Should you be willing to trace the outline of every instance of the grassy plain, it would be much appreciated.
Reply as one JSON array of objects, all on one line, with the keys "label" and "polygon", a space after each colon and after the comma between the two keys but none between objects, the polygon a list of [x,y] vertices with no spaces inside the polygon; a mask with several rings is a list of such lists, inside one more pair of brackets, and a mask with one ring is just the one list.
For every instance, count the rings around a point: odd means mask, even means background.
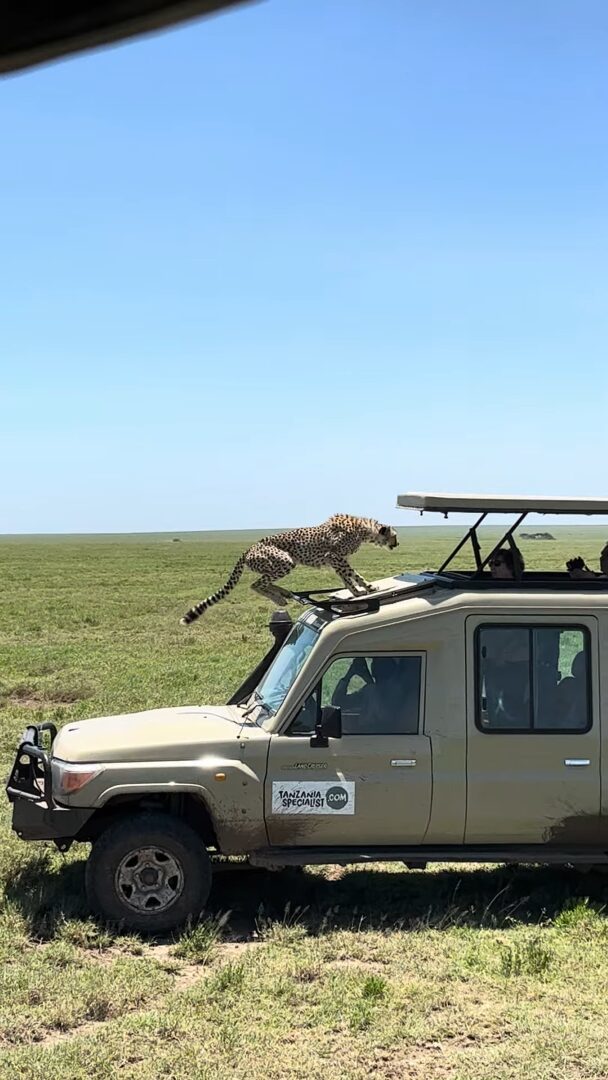
[{"label": "grassy plain", "polygon": [[[130,1080],[316,1077],[455,1078],[459,1080],[597,1080],[608,1077],[608,945],[607,888],[602,877],[561,870],[439,866],[425,873],[392,867],[330,868],[274,874],[237,867],[218,876],[208,920],[175,940],[153,943],[110,932],[88,918],[83,895],[83,848],[62,856],[49,847],[26,845],[12,837],[8,805],[0,805],[0,1080],[93,1080],[115,1076]],[[267,648],[268,605],[249,591],[245,579],[229,599],[188,632],[177,624],[181,613],[221,584],[252,533],[125,536],[0,538],[0,757],[5,775],[17,737],[30,719],[57,721],[162,705],[224,700]],[[437,566],[455,536],[453,529],[402,529],[400,548],[391,553],[368,547],[353,562],[367,577]],[[578,552],[595,564],[605,533],[587,529],[551,529],[556,541],[521,543],[529,567],[557,567]],[[332,574],[300,570],[290,579],[301,587],[335,583]]]}]

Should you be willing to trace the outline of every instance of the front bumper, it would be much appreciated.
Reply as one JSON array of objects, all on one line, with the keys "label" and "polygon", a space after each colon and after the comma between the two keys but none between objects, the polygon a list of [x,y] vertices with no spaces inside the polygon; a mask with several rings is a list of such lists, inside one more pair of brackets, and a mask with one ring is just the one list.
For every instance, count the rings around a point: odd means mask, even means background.
[{"label": "front bumper", "polygon": [[[55,726],[50,723],[28,726],[22,736],[6,786],[7,797],[13,805],[12,829],[24,840],[53,840],[61,850],[66,850],[76,838],[94,812],[94,808],[66,808],[57,805],[53,798],[50,753],[57,732]],[[50,746],[47,751],[42,744],[44,731],[49,733]]]}]

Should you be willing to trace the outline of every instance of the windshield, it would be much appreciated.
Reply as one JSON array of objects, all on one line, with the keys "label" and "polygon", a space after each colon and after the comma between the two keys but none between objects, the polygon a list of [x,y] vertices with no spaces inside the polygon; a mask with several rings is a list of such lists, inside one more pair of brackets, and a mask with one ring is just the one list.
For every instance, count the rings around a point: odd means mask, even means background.
[{"label": "windshield", "polygon": [[255,692],[256,701],[262,705],[270,717],[278,711],[318,638],[319,631],[311,626],[303,623],[297,623],[289,635]]}]

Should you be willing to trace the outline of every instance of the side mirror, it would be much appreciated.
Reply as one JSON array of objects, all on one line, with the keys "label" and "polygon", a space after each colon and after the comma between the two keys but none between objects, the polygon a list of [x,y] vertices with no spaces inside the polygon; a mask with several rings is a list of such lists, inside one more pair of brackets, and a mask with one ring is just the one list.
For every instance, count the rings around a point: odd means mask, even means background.
[{"label": "side mirror", "polygon": [[329,738],[342,738],[342,728],[341,711],[340,707],[330,705],[322,707],[320,716],[315,726],[315,735],[311,737],[310,743],[311,747],[327,747]]}]

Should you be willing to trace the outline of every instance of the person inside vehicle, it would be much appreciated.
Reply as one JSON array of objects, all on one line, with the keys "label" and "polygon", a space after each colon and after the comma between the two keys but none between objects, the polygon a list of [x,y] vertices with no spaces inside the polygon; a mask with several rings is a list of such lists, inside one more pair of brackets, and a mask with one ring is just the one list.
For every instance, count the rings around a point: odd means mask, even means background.
[{"label": "person inside vehicle", "polygon": [[525,565],[522,554],[514,544],[507,548],[500,548],[493,553],[489,565],[492,578],[502,580],[520,580],[525,569]]},{"label": "person inside vehicle", "polygon": [[581,651],[574,657],[571,667],[571,673],[563,678],[557,685],[556,714],[552,719],[553,726],[569,729],[580,730],[584,728],[587,722],[588,697],[587,664],[585,651]]},{"label": "person inside vehicle", "polygon": [[579,580],[608,577],[608,541],[604,546],[600,554],[600,570],[599,574],[588,567],[581,556],[575,557],[567,561],[566,566],[569,575],[572,579]]},{"label": "person inside vehicle", "polygon": [[589,715],[589,684],[587,684],[587,669],[585,651],[577,652],[569,673],[557,685],[554,710],[551,721],[553,727],[579,731],[586,727],[587,719]]},{"label": "person inside vehicle", "polygon": [[529,710],[529,641],[527,629],[519,627],[493,628],[483,645],[481,674],[485,688],[486,722],[489,727],[526,727]]},{"label": "person inside vehicle", "polygon": [[[409,731],[416,732],[418,724],[419,668],[406,658],[376,656],[369,663],[363,656],[354,658],[347,672],[338,682],[332,695],[332,705],[341,707],[343,716],[343,729],[345,733],[385,733]],[[349,687],[353,677],[358,677],[366,684],[361,688],[349,693]]]}]

